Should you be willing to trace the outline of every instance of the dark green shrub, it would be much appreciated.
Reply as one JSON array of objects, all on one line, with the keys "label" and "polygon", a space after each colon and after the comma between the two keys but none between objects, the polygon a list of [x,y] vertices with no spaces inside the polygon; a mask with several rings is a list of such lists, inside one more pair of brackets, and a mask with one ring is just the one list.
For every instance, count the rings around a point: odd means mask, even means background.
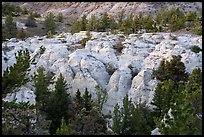
[{"label": "dark green shrub", "polygon": [[56,21],[61,22],[63,22],[64,17],[62,13],[61,12],[57,14],[59,15],[56,16]]},{"label": "dark green shrub", "polygon": [[10,16],[6,16],[5,23],[5,30],[8,34],[8,38],[16,37],[17,29],[16,24],[13,20],[13,17],[9,15]]},{"label": "dark green shrub", "polygon": [[46,48],[42,45],[40,48],[40,54],[43,54],[45,52]]},{"label": "dark green shrub", "polygon": [[157,70],[153,69],[153,76],[155,76],[158,80],[162,81],[170,79],[174,81],[175,82],[179,82],[181,80],[185,81],[186,79],[187,81],[188,74],[189,73],[185,72],[185,66],[183,62],[181,62],[181,57],[179,54],[178,56],[172,55],[172,58],[170,62],[168,61],[162,60],[158,69]]},{"label": "dark green shrub", "polygon": [[134,67],[130,64],[129,63],[128,68],[132,70],[133,68]]},{"label": "dark green shrub", "polygon": [[199,48],[199,47],[195,45],[191,47],[191,51],[197,53],[198,53],[203,50]]},{"label": "dark green shrub", "polygon": [[135,69],[132,68],[134,67],[130,64],[129,63],[128,67],[131,71],[132,78],[130,79],[133,79],[136,75],[137,77],[137,75],[139,72],[139,70]]},{"label": "dark green shrub", "polygon": [[122,44],[121,44],[114,46],[114,48],[117,52],[121,53],[122,49],[124,48]]},{"label": "dark green shrub", "polygon": [[20,31],[18,31],[17,36],[16,35],[17,39],[19,39],[23,40],[26,36],[26,34],[23,29]]},{"label": "dark green shrub", "polygon": [[29,78],[27,77],[30,65],[30,55],[28,49],[24,50],[26,51],[21,50],[17,52],[17,54],[15,53],[16,62],[13,66],[7,67],[7,68],[4,72],[3,76],[2,77],[2,93],[4,94],[8,93],[13,92],[13,90],[17,87],[19,87],[29,81]]},{"label": "dark green shrub", "polygon": [[197,36],[198,35],[202,35],[202,25],[200,26],[197,25],[196,27],[195,25],[194,32]]},{"label": "dark green shrub", "polygon": [[111,75],[115,72],[116,68],[114,68],[112,64],[108,64],[106,69],[109,75]]},{"label": "dark green shrub", "polygon": [[65,40],[61,40],[62,43],[67,43],[67,41]]},{"label": "dark green shrub", "polygon": [[54,14],[52,13],[50,13],[46,16],[44,24],[45,25],[45,29],[48,34],[49,30],[51,33],[51,34],[55,34],[55,30],[56,26],[54,19]]},{"label": "dark green shrub", "polygon": [[91,38],[83,38],[80,42],[81,45],[84,46],[86,45],[86,42]]},{"label": "dark green shrub", "polygon": [[30,27],[37,27],[37,24],[36,23],[33,15],[32,15],[28,16],[28,17],[26,21],[25,26]]}]

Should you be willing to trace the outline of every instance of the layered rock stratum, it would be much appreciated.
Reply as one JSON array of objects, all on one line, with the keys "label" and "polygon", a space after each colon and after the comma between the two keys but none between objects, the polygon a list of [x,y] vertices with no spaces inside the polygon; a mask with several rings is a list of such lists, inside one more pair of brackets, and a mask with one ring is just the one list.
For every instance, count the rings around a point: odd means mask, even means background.
[{"label": "layered rock stratum", "polygon": [[202,2],[13,2],[13,3],[22,7],[25,7],[40,14],[44,16],[49,12],[53,12],[55,14],[59,14],[57,13],[62,12],[65,17],[71,20],[74,18],[74,19],[82,17],[84,15],[86,15],[88,20],[92,16],[90,15],[95,15],[99,17],[105,12],[107,12],[107,13],[115,18],[117,18],[120,12],[123,10],[125,11],[125,15],[127,16],[131,14],[138,14],[140,13],[144,15],[149,13],[155,16],[157,11],[163,9],[169,9],[173,7],[178,8],[183,10],[185,14],[189,11],[196,11],[198,14],[202,9]]}]

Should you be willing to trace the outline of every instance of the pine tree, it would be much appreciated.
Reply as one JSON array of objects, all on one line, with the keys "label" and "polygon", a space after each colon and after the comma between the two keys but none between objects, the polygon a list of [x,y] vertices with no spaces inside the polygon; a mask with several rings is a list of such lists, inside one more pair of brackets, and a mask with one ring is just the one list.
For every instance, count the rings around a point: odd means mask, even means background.
[{"label": "pine tree", "polygon": [[132,103],[131,108],[131,113],[130,122],[131,120],[130,124],[129,133],[127,134],[132,135],[150,135],[151,132],[150,125],[148,125],[147,121],[144,116],[144,114],[141,109],[141,105],[139,104],[136,106],[135,107]]},{"label": "pine tree", "polygon": [[84,100],[83,104],[85,109],[87,110],[85,111],[90,111],[91,110],[93,105],[93,101],[91,99],[91,93],[90,95],[88,91],[86,87],[83,97],[83,101]]},{"label": "pine tree", "polygon": [[16,37],[17,31],[16,23],[14,21],[13,23],[13,18],[10,14],[9,16],[6,16],[5,23],[5,28],[9,35],[9,38]]},{"label": "pine tree", "polygon": [[186,90],[188,94],[187,93],[187,98],[189,99],[191,103],[193,108],[194,108],[196,113],[201,113],[202,111],[202,73],[200,68],[195,68],[197,69],[194,69],[189,77],[189,80],[186,86]]},{"label": "pine tree", "polygon": [[78,89],[75,95],[75,97],[72,104],[73,104],[73,106],[75,113],[78,113],[83,107],[84,98],[81,97],[81,92],[78,90],[80,89]]},{"label": "pine tree", "polygon": [[133,27],[135,31],[135,32],[139,30],[141,27],[140,20],[139,16],[135,15]]},{"label": "pine tree", "polygon": [[153,112],[155,117],[163,117],[166,112],[170,109],[170,105],[171,99],[174,93],[175,85],[174,85],[175,83],[170,79],[167,81],[163,81],[159,83],[158,84],[155,91],[153,100],[152,100],[151,104],[155,106],[156,107],[152,109],[154,110]]},{"label": "pine tree", "polygon": [[106,121],[102,114],[102,113],[99,112],[98,108],[94,106],[91,110],[81,109],[81,111],[75,115],[75,116],[72,121],[73,128],[76,132],[77,135],[101,135],[105,134],[107,129],[106,126]]},{"label": "pine tree", "polygon": [[126,95],[123,100],[123,103],[122,116],[121,131],[121,132],[124,136],[125,133],[126,135],[129,134],[129,130],[131,121],[130,120],[131,112],[130,108],[131,110],[130,106],[131,108],[131,101],[128,100],[128,95]]},{"label": "pine tree", "polygon": [[64,18],[63,14],[62,14],[60,11],[56,17],[56,20],[59,22],[63,22]]},{"label": "pine tree", "polygon": [[76,21],[73,21],[71,28],[71,34],[77,33],[81,31],[81,28],[79,27],[80,25],[80,21],[74,20]]},{"label": "pine tree", "polygon": [[196,12],[189,11],[186,16],[185,19],[186,17],[186,21],[192,21],[196,20],[197,16]]},{"label": "pine tree", "polygon": [[13,90],[17,87],[19,87],[29,81],[28,74],[29,69],[30,65],[30,55],[28,50],[26,47],[26,50],[19,50],[16,55],[16,52],[15,54],[16,62],[13,66],[7,67],[7,68],[4,72],[3,76],[2,77],[2,93],[5,94],[10,93],[8,92],[13,92]]},{"label": "pine tree", "polygon": [[130,15],[127,19],[123,21],[121,28],[122,31],[126,34],[130,34],[132,31],[133,17],[133,16],[131,13]]},{"label": "pine tree", "polygon": [[87,89],[86,89],[82,97],[81,94],[78,89],[77,93],[76,91],[76,96],[73,103],[72,102],[74,110],[73,108],[74,113],[72,114],[72,118],[73,117],[69,123],[69,124],[72,128],[74,130],[74,134],[81,135],[95,135],[106,134],[107,129],[106,126],[107,122],[106,124],[105,116],[101,113],[101,111],[98,106],[98,102],[94,102],[91,98],[91,94],[88,93]]},{"label": "pine tree", "polygon": [[185,66],[183,62],[181,62],[181,57],[179,54],[178,56],[172,55],[172,58],[170,62],[163,60],[162,60],[158,69],[159,70],[153,70],[153,74],[157,79],[162,81],[170,79],[176,82],[180,82],[178,81],[182,80],[186,81],[188,76],[188,74],[189,73],[185,72]]},{"label": "pine tree", "polygon": [[60,128],[57,129],[56,134],[57,135],[70,135],[75,134],[75,130],[74,132],[73,129],[70,124],[66,124],[64,117],[62,117]]},{"label": "pine tree", "polygon": [[108,14],[106,11],[101,18],[99,28],[99,30],[103,32],[107,30],[107,28],[110,28],[110,20],[109,19]]},{"label": "pine tree", "polygon": [[117,23],[116,23],[114,18],[112,17],[109,18],[110,23],[110,27],[111,31],[115,30],[117,27]]},{"label": "pine tree", "polygon": [[106,90],[102,91],[102,89],[98,86],[96,86],[97,92],[97,105],[100,111],[102,111],[103,105],[107,100],[107,91]]},{"label": "pine tree", "polygon": [[54,17],[53,13],[50,13],[46,16],[44,24],[45,26],[46,33],[50,31],[51,31],[52,34],[55,34],[55,30],[56,26],[55,24]]},{"label": "pine tree", "polygon": [[186,94],[185,86],[184,82],[180,81],[179,84],[178,89],[175,89],[174,96],[172,97],[171,104],[171,113],[173,117],[173,118],[166,116],[165,124],[161,124],[161,125],[160,129],[162,134],[173,135],[191,135],[202,134],[202,128],[201,126],[202,120],[198,118],[193,108],[190,104],[191,104],[191,101],[186,98]]},{"label": "pine tree", "polygon": [[123,106],[121,109],[121,114],[120,116],[119,106],[116,104],[114,108],[113,126],[112,129],[114,133],[124,135],[145,135],[150,134],[151,128],[150,129],[150,125],[146,124],[148,123],[148,120],[146,120],[144,112],[145,112],[143,107],[139,104],[135,106],[133,102],[132,101],[128,99],[128,95],[126,95],[123,100]]},{"label": "pine tree", "polygon": [[86,26],[88,21],[87,20],[85,15],[84,14],[81,18],[80,25],[80,31],[86,31],[87,30]]},{"label": "pine tree", "polygon": [[151,15],[147,15],[144,19],[144,23],[143,21],[144,25],[143,23],[144,29],[146,29],[147,32],[151,32],[153,30],[153,26],[154,22]]},{"label": "pine tree", "polygon": [[118,18],[118,29],[120,29],[123,22],[125,11],[123,10],[119,13]]},{"label": "pine tree", "polygon": [[46,70],[42,67],[39,67],[37,70],[37,74],[35,74],[34,79],[33,77],[34,83],[36,98],[37,107],[42,110],[45,111],[45,104],[46,104],[48,100],[47,100],[49,96],[47,95],[49,95],[48,91],[48,87],[51,81],[52,76],[49,72],[46,76],[44,72]]},{"label": "pine tree", "polygon": [[67,94],[66,86],[66,82],[63,77],[61,73],[60,75],[56,82],[55,89],[51,94],[48,104],[47,113],[48,119],[52,120],[50,127],[50,134],[52,135],[56,133],[57,128],[61,127],[60,126],[61,120],[63,116],[65,120],[68,120],[68,110],[69,97],[70,99],[69,94]]},{"label": "pine tree", "polygon": [[113,124],[113,125],[112,129],[115,134],[120,134],[121,132],[121,123],[120,122],[121,118],[118,104],[116,104],[114,108]]}]

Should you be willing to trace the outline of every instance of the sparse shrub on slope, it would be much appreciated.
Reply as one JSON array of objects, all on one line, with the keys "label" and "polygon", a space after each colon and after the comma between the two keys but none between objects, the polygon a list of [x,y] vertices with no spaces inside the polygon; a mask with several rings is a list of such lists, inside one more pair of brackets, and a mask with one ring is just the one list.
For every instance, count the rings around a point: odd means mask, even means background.
[{"label": "sparse shrub on slope", "polygon": [[63,14],[62,14],[60,11],[56,17],[56,21],[61,22],[63,22],[64,18]]},{"label": "sparse shrub on slope", "polygon": [[54,16],[53,13],[50,13],[46,16],[44,24],[45,25],[45,29],[48,34],[49,30],[51,33],[51,34],[55,34],[56,25],[54,20]]},{"label": "sparse shrub on slope", "polygon": [[10,16],[6,16],[5,23],[5,30],[7,33],[7,38],[11,38],[14,37],[12,38],[16,37],[17,29],[16,24],[17,23],[13,22],[13,17],[9,15]]},{"label": "sparse shrub on slope", "polygon": [[24,30],[22,28],[21,31],[18,31],[16,38],[19,39],[23,40],[26,36],[26,34]]},{"label": "sparse shrub on slope", "polygon": [[191,47],[191,51],[197,53],[198,53],[203,50],[199,48],[199,47],[195,45]]},{"label": "sparse shrub on slope", "polygon": [[37,27],[37,25],[35,21],[35,19],[32,13],[31,15],[29,15],[26,21],[25,26],[30,27]]}]

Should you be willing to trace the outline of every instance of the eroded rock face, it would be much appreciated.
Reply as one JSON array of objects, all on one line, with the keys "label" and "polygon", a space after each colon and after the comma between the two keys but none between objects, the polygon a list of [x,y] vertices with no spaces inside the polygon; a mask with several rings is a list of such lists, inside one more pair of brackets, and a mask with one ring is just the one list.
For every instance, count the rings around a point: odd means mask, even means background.
[{"label": "eroded rock face", "polygon": [[[181,60],[186,65],[186,71],[190,73],[196,67],[202,67],[202,52],[196,53],[192,52],[190,48],[195,45],[196,45],[202,48],[202,36],[186,34],[168,33],[145,33],[140,35],[136,34],[131,34],[127,36],[120,34],[115,35],[101,32],[91,32],[92,37],[83,48],[80,44],[80,40],[86,37],[85,32],[81,32],[76,34],[65,33],[57,35],[50,39],[43,37],[36,37],[28,38],[24,41],[20,41],[12,39],[5,43],[2,43],[2,74],[7,66],[12,66],[15,62],[14,52],[19,51],[17,50],[28,48],[32,59],[34,57],[37,63],[36,65],[31,65],[31,70],[30,75],[33,75],[37,68],[41,66],[45,68],[47,72],[50,71],[56,74],[56,80],[61,72],[67,82],[68,91],[73,97],[78,89],[83,93],[86,87],[93,97],[96,100],[97,94],[96,86],[100,86],[104,90],[106,89],[108,93],[108,97],[107,101],[104,105],[103,112],[106,113],[113,110],[114,105],[117,103],[122,106],[122,99],[127,93],[135,103],[146,102],[148,106],[152,100],[155,88],[158,82],[157,80],[152,78],[152,69],[158,67],[162,59],[170,60],[172,55],[181,55],[182,59]],[[20,101],[32,100],[33,103],[35,98],[33,94],[35,91],[34,87],[31,85],[23,91],[19,89],[19,93],[22,98],[18,100]],[[119,41],[123,47],[123,48],[120,52],[115,49]],[[40,55],[40,46],[43,45],[46,49],[44,53]],[[137,75],[133,76],[132,71],[136,70],[139,71]],[[12,100],[12,97],[7,97],[7,100]],[[5,46],[9,47],[6,51],[4,48]],[[172,35],[177,38],[172,40]],[[54,86],[50,86],[50,90],[54,88]],[[32,96],[28,95],[32,90]],[[61,39],[66,40],[64,43]]]},{"label": "eroded rock face", "polygon": [[42,15],[46,15],[49,12],[54,12],[52,13],[57,14],[61,11],[63,15],[68,18],[79,18],[83,16],[84,14],[88,19],[92,16],[90,15],[95,15],[99,17],[105,12],[107,12],[107,13],[115,18],[117,18],[120,12],[123,10],[125,11],[125,15],[129,15],[131,13],[136,14],[140,13],[145,14],[149,13],[153,15],[159,10],[164,9],[169,9],[172,7],[183,9],[184,13],[186,13],[189,11],[195,11],[200,12],[202,8],[202,3],[200,2],[28,2],[15,2],[14,4],[20,5],[22,7],[27,7],[27,8],[36,12]]}]

